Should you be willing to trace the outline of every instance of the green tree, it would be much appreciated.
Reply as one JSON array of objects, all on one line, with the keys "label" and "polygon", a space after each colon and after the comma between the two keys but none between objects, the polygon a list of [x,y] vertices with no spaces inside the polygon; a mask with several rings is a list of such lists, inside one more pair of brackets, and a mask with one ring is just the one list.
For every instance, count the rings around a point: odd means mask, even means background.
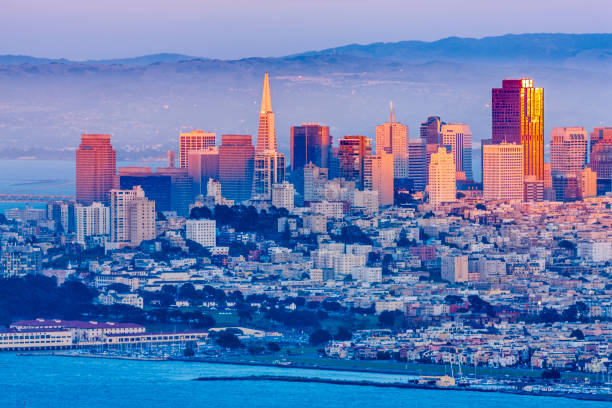
[{"label": "green tree", "polygon": [[322,329],[318,329],[313,332],[310,336],[309,341],[310,344],[316,346],[324,344],[331,340],[332,338],[331,334],[326,330]]}]

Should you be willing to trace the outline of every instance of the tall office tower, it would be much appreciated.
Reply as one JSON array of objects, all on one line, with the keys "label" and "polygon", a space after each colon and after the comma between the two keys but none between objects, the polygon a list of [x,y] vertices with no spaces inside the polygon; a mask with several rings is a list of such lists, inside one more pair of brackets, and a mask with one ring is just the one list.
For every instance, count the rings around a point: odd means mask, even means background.
[{"label": "tall office tower", "polygon": [[81,137],[81,143],[76,153],[76,199],[79,203],[86,204],[90,204],[96,201],[109,204],[109,192],[114,186],[114,181],[116,170],[116,153],[110,142],[110,135],[98,134],[83,134]]},{"label": "tall office tower", "polygon": [[170,207],[171,211],[176,211],[177,215],[183,217],[188,217],[190,213],[189,206],[193,203],[192,190],[193,179],[188,174],[187,169],[175,168],[157,168],[155,173],[161,176],[169,176],[171,180],[171,200]]},{"label": "tall office tower", "polygon": [[294,202],[295,190],[293,184],[286,182],[275,184],[272,188],[272,205],[278,208],[284,208],[288,210],[288,211],[292,211],[294,207]]},{"label": "tall office tower", "polygon": [[523,200],[524,195],[523,154],[523,150],[521,144],[514,144],[502,143],[483,146],[483,196],[485,200]]},{"label": "tall office tower", "polygon": [[238,204],[248,200],[251,196],[253,181],[253,170],[255,149],[252,143],[252,139],[251,135],[222,135],[219,150],[219,180],[221,183],[223,197],[234,201]]},{"label": "tall office tower", "polygon": [[329,170],[325,168],[320,168],[311,163],[310,163],[304,167],[304,190],[303,199],[305,204],[314,201],[322,201],[325,197],[324,193],[325,189],[325,184],[328,180]]},{"label": "tall office tower", "polygon": [[138,185],[131,190],[123,190],[113,189],[110,194],[111,202],[111,225],[110,229],[111,241],[119,247],[132,246],[138,246],[143,240],[155,239],[155,202],[147,199],[143,190]]},{"label": "tall office tower", "polygon": [[456,168],[452,153],[447,152],[446,148],[440,146],[436,153],[432,153],[429,168],[429,178],[428,183],[429,199],[429,203],[438,208],[442,203],[456,202]]},{"label": "tall office tower", "polygon": [[272,108],[268,73],[266,71],[263,85],[261,108],[259,116],[259,124],[256,151],[254,160],[252,198],[259,200],[271,200],[272,185],[282,183],[285,179],[285,158],[283,154],[277,151],[277,144],[275,132],[274,115]]},{"label": "tall office tower", "polygon": [[188,167],[188,155],[189,151],[202,149],[215,146],[216,142],[216,134],[202,131],[203,130],[194,130],[190,132],[180,133],[180,167],[184,168]]},{"label": "tall office tower", "polygon": [[414,190],[419,191],[423,191],[426,186],[428,178],[428,170],[426,149],[426,145],[422,138],[416,138],[414,139],[410,138],[407,143],[408,157],[408,177],[412,182]]},{"label": "tall office tower", "polygon": [[194,150],[189,152],[188,169],[188,173],[193,181],[193,196],[195,197],[201,194],[206,195],[206,187],[209,179],[213,179],[217,180],[219,177],[219,150],[215,147],[210,147],[199,150]]},{"label": "tall office tower", "polygon": [[439,145],[439,138],[441,126],[446,123],[441,121],[439,116],[430,116],[426,121],[421,124],[420,129],[420,138],[428,145]]},{"label": "tall office tower", "polygon": [[456,169],[458,173],[464,173],[466,180],[473,180],[472,161],[472,134],[469,125],[461,124],[442,124],[440,132],[439,141],[440,145],[446,147],[453,155],[456,165]]},{"label": "tall office tower", "polygon": [[157,211],[172,211],[172,178],[168,175],[162,175],[152,171],[152,167],[118,167],[119,188],[122,190],[131,190],[138,185],[143,189],[144,193],[148,199],[155,201]]},{"label": "tall office tower", "polygon": [[264,82],[262,94],[261,108],[259,115],[259,124],[256,151],[257,154],[269,151],[277,152],[277,144],[275,132],[275,118],[272,107],[268,73],[266,71],[264,78]]},{"label": "tall office tower", "polygon": [[591,169],[596,173],[598,194],[603,194],[612,190],[611,182],[612,176],[612,127],[597,127],[591,132],[590,139],[590,156],[589,160]]},{"label": "tall office tower", "polygon": [[532,79],[507,80],[502,81],[502,88],[492,88],[492,140],[494,144],[507,143],[523,145],[523,157],[524,175],[534,175],[539,180],[543,180],[544,174],[543,168],[544,158],[544,93],[543,88],[534,88]]},{"label": "tall office tower", "polygon": [[588,142],[586,129],[580,127],[554,127],[551,133],[551,148],[550,152],[552,181],[555,192],[555,201],[573,201],[581,198],[580,187],[580,179],[587,162],[587,148]]},{"label": "tall office tower", "polygon": [[285,158],[282,153],[268,151],[270,152],[255,155],[253,175],[253,187],[252,198],[258,200],[264,200],[266,201],[271,199],[272,188],[274,184],[279,184],[285,182]]},{"label": "tall office tower", "polygon": [[339,173],[340,177],[350,181],[355,181],[359,189],[364,189],[364,162],[366,157],[372,154],[372,147],[369,140],[366,136],[356,135],[349,135],[340,140],[338,153]]},{"label": "tall office tower", "polygon": [[129,190],[137,186],[142,188],[149,199],[155,201],[157,211],[176,211],[177,215],[185,217],[189,215],[189,206],[192,202],[192,179],[188,174],[186,168],[157,168],[156,172],[153,172],[151,167],[122,167],[118,169],[119,181],[119,187],[123,190]]},{"label": "tall office tower", "polygon": [[320,168],[329,168],[329,159],[331,144],[331,139],[328,126],[322,126],[316,124],[303,124],[300,126],[291,126],[291,172],[293,184],[300,195],[304,195],[304,168],[310,163]]},{"label": "tall office tower", "polygon": [[395,121],[395,111],[391,103],[389,122],[383,124],[376,127],[376,151],[378,155],[384,150],[386,153],[393,154],[394,164],[394,179],[406,179],[408,176],[407,166],[408,156],[407,144],[408,134],[408,127],[400,123]]},{"label": "tall office tower", "polygon": [[394,155],[391,153],[387,153],[384,149],[374,155],[366,156],[364,168],[364,190],[378,191],[379,206],[392,206],[394,202]]},{"label": "tall office tower", "polygon": [[78,205],[75,209],[76,229],[76,241],[81,244],[85,245],[87,237],[94,236],[108,236],[110,233],[110,209],[97,201],[89,206]]},{"label": "tall office tower", "polygon": [[167,159],[167,167],[170,168],[174,168],[175,166],[175,152],[172,150],[168,150],[166,155]]},{"label": "tall office tower", "polygon": [[598,143],[602,142],[606,144],[612,144],[612,127],[595,127],[590,135],[590,145],[589,152],[592,152],[594,148]]}]

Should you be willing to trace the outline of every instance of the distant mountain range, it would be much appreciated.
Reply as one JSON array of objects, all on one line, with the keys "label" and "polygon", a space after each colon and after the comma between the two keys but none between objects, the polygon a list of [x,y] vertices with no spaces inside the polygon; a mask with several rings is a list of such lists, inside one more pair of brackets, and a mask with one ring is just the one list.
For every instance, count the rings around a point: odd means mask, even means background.
[{"label": "distant mountain range", "polygon": [[258,108],[264,71],[270,72],[279,149],[289,153],[289,129],[291,125],[316,121],[328,125],[335,141],[347,134],[363,134],[374,138],[375,126],[388,118],[388,102],[393,100],[397,109],[397,119],[409,125],[411,137],[418,137],[418,125],[430,114],[440,115],[444,121],[471,124],[475,146],[482,139],[490,137],[490,108],[491,88],[500,86],[503,78],[532,77],[536,85],[545,88],[545,129],[547,134],[553,126],[585,126],[612,125],[612,34],[521,34],[475,39],[454,37],[432,42],[414,41],[352,45],[273,58],[247,58],[236,60],[220,60],[176,54],[159,54],[130,58],[84,61],[4,55],[0,59],[0,158],[25,156],[46,157],[72,157],[81,132],[105,132],[113,134],[113,144],[119,149],[119,159],[161,155],[165,149],[175,148],[181,129],[200,128],[218,133],[249,133],[256,136]]},{"label": "distant mountain range", "polygon": [[[435,60],[450,61],[482,60],[489,61],[564,61],[583,57],[590,59],[612,59],[612,34],[543,34],[511,34],[477,39],[469,38],[451,37],[431,42],[420,41],[382,42],[364,45],[353,44],[316,51],[311,51],[270,59],[289,60],[304,57],[320,57],[325,56],[371,58],[403,61],[422,62]],[[140,57],[79,61],[73,61],[65,59],[53,59],[16,55],[0,55],[0,65],[62,63],[69,63],[136,66],[160,63],[175,63],[193,60],[210,60],[210,58],[197,57],[172,53],[160,53]]]}]

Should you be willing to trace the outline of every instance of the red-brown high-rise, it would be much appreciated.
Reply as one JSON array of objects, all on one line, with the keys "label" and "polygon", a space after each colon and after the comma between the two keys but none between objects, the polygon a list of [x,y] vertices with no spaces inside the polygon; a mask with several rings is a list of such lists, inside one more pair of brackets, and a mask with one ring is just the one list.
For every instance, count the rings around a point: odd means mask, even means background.
[{"label": "red-brown high-rise", "polygon": [[76,153],[76,200],[81,203],[86,204],[90,204],[93,202],[100,202],[108,204],[110,198],[109,194],[114,185],[116,170],[116,153],[110,142],[110,135],[100,134],[83,134],[81,137],[81,143]]}]

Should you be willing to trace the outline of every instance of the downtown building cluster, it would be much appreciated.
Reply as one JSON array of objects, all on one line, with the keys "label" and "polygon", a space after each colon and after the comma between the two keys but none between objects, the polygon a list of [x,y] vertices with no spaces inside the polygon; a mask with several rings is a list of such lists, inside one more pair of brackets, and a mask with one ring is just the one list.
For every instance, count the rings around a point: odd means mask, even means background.
[{"label": "downtown building cluster", "polygon": [[[595,128],[590,134],[582,127],[555,127],[551,132],[550,162],[544,162],[544,95],[529,79],[507,80],[492,92],[492,138],[481,143],[483,183],[473,181],[472,134],[468,124],[446,123],[435,115],[421,123],[418,138],[409,138],[409,128],[396,120],[393,106],[388,121],[376,127],[375,146],[366,135],[346,135],[334,145],[329,127],[308,122],[291,128],[290,160],[278,151],[268,76],[265,77],[256,144],[250,135],[222,134],[219,146],[213,133],[193,131],[180,134],[178,168],[172,151],[165,168],[131,167],[116,168],[116,157],[108,135],[83,135],[77,155],[77,201],[49,203],[48,209],[10,210],[5,215],[15,223],[1,226],[3,277],[39,273],[64,279],[73,274],[100,290],[99,303],[120,303],[146,309],[153,306],[141,294],[161,291],[163,287],[190,284],[200,291],[209,284],[228,294],[264,295],[277,299],[304,298],[306,302],[338,302],[344,309],[397,314],[418,329],[396,328],[384,333],[356,333],[351,340],[327,343],[328,357],[366,359],[397,354],[403,360],[439,363],[457,362],[477,366],[530,366],[603,372],[608,370],[612,332],[612,198],[606,196],[612,177],[612,128]],[[53,248],[94,248],[105,247],[104,258],[57,266]],[[230,310],[234,305],[211,298],[199,303],[179,298],[173,306]],[[121,283],[132,289],[130,294],[112,293],[107,286]],[[564,312],[580,309],[580,318]],[[26,241],[31,235],[37,238],[36,245]],[[165,260],[161,253],[178,254]],[[288,302],[288,310],[301,307]],[[578,329],[583,338],[570,335]],[[253,300],[250,308],[262,307]]]}]

